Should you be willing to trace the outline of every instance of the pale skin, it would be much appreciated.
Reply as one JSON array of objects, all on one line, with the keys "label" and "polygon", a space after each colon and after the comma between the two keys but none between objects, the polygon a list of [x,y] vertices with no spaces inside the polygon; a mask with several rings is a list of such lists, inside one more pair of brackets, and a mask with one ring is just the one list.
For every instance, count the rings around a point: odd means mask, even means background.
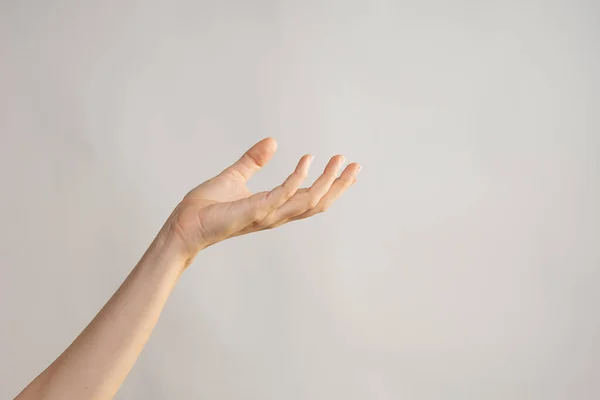
[{"label": "pale skin", "polygon": [[340,172],[344,159],[340,154],[332,157],[322,173],[309,188],[301,188],[312,160],[311,154],[301,158],[295,169],[283,183],[269,191],[252,194],[245,185],[248,179],[268,162],[275,153],[278,144],[271,138],[266,138],[254,145],[236,162],[217,175],[190,191],[176,207],[138,263],[115,293],[85,329],[65,351],[17,396],[16,400],[76,400],[97,400],[112,399],[128,374],[149,337],[169,296],[183,272],[202,249],[232,237],[277,227],[291,221],[308,218],[327,209],[343,192],[355,182],[360,166],[356,163],[350,163]]}]

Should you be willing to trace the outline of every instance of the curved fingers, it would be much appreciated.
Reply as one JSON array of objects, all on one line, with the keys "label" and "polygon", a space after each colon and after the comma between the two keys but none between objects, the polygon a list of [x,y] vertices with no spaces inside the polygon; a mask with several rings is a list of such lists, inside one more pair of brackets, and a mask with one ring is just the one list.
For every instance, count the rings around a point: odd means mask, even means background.
[{"label": "curved fingers", "polygon": [[306,177],[313,158],[311,155],[306,155],[301,158],[294,171],[282,184],[269,191],[259,192],[249,197],[232,203],[232,207],[241,207],[240,213],[242,214],[241,220],[242,226],[238,229],[233,230],[237,232],[234,236],[252,231],[262,227],[261,222],[267,215],[275,210],[282,205],[295,194]]},{"label": "curved fingers", "polygon": [[287,220],[315,207],[321,199],[329,190],[338,175],[339,170],[344,161],[344,157],[340,155],[336,155],[330,159],[322,174],[313,184],[310,188],[300,190],[291,198],[287,202],[267,216],[263,222],[263,226],[269,227],[281,221]]},{"label": "curved fingers", "polygon": [[300,161],[295,171],[286,180],[283,184],[268,192],[258,193],[245,200],[249,200],[253,202],[248,213],[244,227],[236,232],[233,236],[237,236],[259,230],[271,229],[292,221],[304,219],[325,211],[356,181],[356,176],[362,167],[356,163],[349,164],[338,178],[337,173],[343,162],[343,156],[336,156],[331,159],[323,173],[310,188],[297,189],[306,176],[312,156],[304,156]]},{"label": "curved fingers", "polygon": [[352,163],[347,166],[340,176],[335,180],[327,194],[322,197],[315,207],[312,208],[283,222],[284,223],[295,220],[304,219],[325,211],[351,186],[356,182],[356,177],[361,167],[357,163]]},{"label": "curved fingers", "polygon": [[266,193],[264,200],[259,207],[260,211],[268,213],[276,209],[282,205],[295,194],[298,189],[307,176],[310,165],[313,159],[313,155],[305,155],[300,160],[295,170],[281,185]]}]

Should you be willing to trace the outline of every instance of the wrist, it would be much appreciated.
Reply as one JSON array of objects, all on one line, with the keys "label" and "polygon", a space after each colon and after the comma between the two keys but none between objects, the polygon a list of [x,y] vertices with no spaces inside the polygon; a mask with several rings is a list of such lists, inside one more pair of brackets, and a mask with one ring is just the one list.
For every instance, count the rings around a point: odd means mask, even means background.
[{"label": "wrist", "polygon": [[168,233],[161,230],[157,235],[146,252],[150,257],[160,261],[160,263],[165,265],[166,267],[182,271],[188,266],[192,258],[188,248],[181,240],[174,235]]},{"label": "wrist", "polygon": [[158,233],[152,245],[152,246],[157,248],[158,251],[176,263],[181,265],[182,270],[186,269],[191,263],[195,257],[203,248],[208,247],[200,243],[190,243],[173,226],[170,219]]}]

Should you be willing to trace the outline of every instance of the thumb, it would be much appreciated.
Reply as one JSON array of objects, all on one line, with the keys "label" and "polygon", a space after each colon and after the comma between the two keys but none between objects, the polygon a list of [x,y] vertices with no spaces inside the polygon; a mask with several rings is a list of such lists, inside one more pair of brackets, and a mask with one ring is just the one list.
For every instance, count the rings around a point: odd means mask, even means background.
[{"label": "thumb", "polygon": [[273,138],[267,137],[254,145],[242,155],[240,159],[230,166],[226,168],[223,172],[228,172],[233,174],[239,176],[242,181],[246,181],[257,171],[265,165],[273,156],[277,148],[277,143]]}]

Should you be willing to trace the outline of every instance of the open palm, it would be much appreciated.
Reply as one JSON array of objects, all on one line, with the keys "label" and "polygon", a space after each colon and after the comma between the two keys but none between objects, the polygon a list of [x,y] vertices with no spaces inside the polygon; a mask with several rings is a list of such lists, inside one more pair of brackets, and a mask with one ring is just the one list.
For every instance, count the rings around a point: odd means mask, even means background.
[{"label": "open palm", "polygon": [[344,157],[340,155],[332,157],[321,176],[308,188],[299,189],[307,174],[313,156],[303,155],[292,174],[280,185],[271,190],[252,194],[246,186],[248,179],[271,159],[277,148],[276,141],[267,137],[251,147],[240,159],[216,176],[201,184],[189,192],[175,210],[171,219],[171,227],[180,238],[192,249],[196,251],[233,236],[276,227],[289,221],[306,218],[326,210],[356,179],[360,166],[355,163],[350,163],[338,177],[338,173],[344,161]]}]

